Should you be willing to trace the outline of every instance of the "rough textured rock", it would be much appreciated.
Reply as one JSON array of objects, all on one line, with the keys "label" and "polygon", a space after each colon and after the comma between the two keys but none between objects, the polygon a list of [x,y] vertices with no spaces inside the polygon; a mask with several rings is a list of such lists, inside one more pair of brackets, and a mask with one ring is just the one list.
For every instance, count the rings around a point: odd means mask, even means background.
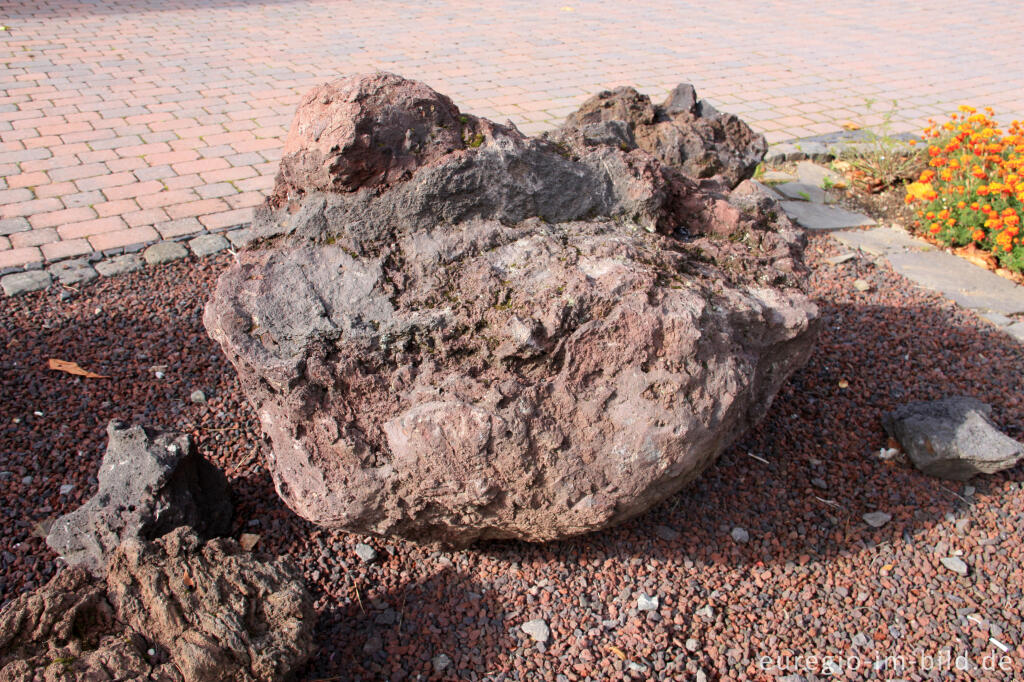
[{"label": "rough textured rock", "polygon": [[178,528],[152,544],[129,539],[116,550],[109,562],[107,582],[108,596],[122,622],[155,643],[187,680],[275,680],[286,678],[312,654],[312,630],[315,620],[312,603],[297,569],[284,559],[260,563],[231,539],[217,538],[200,545],[198,537],[187,528]]},{"label": "rough textured rock", "polygon": [[101,577],[111,552],[127,538],[154,539],[180,526],[189,526],[205,537],[229,533],[232,512],[226,477],[199,454],[188,436],[156,431],[112,421],[108,426],[108,445],[98,475],[98,492],[80,508],[55,520],[46,541],[70,565],[81,565],[94,574]]},{"label": "rough textured rock", "polygon": [[768,149],[766,140],[735,115],[719,112],[705,102],[699,100],[692,85],[680,84],[669,95],[661,106],[652,105],[650,98],[629,87],[620,87],[610,91],[604,91],[587,100],[577,111],[569,115],[561,129],[552,134],[555,140],[582,130],[584,135],[596,135],[600,124],[615,121],[625,122],[628,129],[617,141],[625,149],[638,147],[652,154],[665,164],[695,178],[719,177],[729,188],[752,176]]},{"label": "rough textured rock", "polygon": [[988,417],[991,412],[991,406],[969,397],[950,397],[939,400],[909,403],[884,416],[883,424],[889,435],[898,440],[916,467],[927,474],[941,478],[964,481],[978,474],[991,474],[1013,467],[1024,457],[1024,444],[1014,440],[999,431]]},{"label": "rough textured rock", "polygon": [[93,578],[82,567],[68,567],[44,586],[9,603],[0,614],[0,681],[31,680],[144,680],[186,682],[214,680],[285,680],[311,655],[313,616],[311,600],[295,570],[285,559],[261,563],[228,539],[215,539],[201,546],[195,533],[181,527],[151,544],[131,539],[115,551],[105,580]]},{"label": "rough textured rock", "polygon": [[[281,497],[298,513],[320,525],[462,546],[479,538],[518,538],[541,541],[601,528],[630,518],[681,488],[766,411],[781,382],[805,361],[813,342],[818,310],[801,292],[803,240],[768,194],[750,182],[731,191],[718,181],[694,182],[643,151],[606,144],[626,129],[613,121],[555,142],[526,138],[515,131],[441,107],[446,100],[395,76],[374,74],[315,91],[299,108],[274,195],[253,222],[262,239],[223,274],[203,320],[236,369],[273,449],[269,466]],[[445,139],[444,145],[424,151],[416,168],[403,161],[396,176],[378,156],[359,186],[338,176],[343,192],[325,193],[334,168],[351,168],[353,160],[307,163],[297,131],[319,131],[306,108],[320,90],[350,93],[337,106],[351,112],[350,100],[373,101],[378,88],[409,90],[436,104],[387,114],[362,106],[352,115],[408,127],[415,139]],[[448,125],[454,120],[487,132],[477,144],[445,152],[457,139],[416,131],[438,119]],[[313,110],[339,130],[360,129],[359,121],[344,125],[318,105]],[[404,140],[398,131],[369,128],[376,140]],[[407,102],[409,97],[397,91],[381,102]],[[388,159],[410,156],[397,149]]]}]

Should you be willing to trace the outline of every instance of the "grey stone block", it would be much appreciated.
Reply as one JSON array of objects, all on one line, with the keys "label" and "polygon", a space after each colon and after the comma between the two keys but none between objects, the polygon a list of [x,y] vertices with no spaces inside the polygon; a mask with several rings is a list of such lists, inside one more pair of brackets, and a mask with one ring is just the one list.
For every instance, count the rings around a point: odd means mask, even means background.
[{"label": "grey stone block", "polygon": [[101,275],[108,277],[138,270],[143,266],[142,258],[134,254],[126,254],[96,263],[95,268]]},{"label": "grey stone block", "polygon": [[143,253],[143,257],[147,264],[152,265],[164,263],[184,258],[188,255],[188,251],[183,244],[177,242],[164,241],[155,244],[147,248]]},{"label": "grey stone block", "polygon": [[895,271],[922,286],[936,290],[964,307],[984,312],[994,312],[1009,316],[1024,313],[1024,288],[956,256],[937,250],[927,252],[913,251],[888,254],[888,259]]},{"label": "grey stone block", "polygon": [[222,234],[207,234],[195,238],[189,241],[189,246],[195,255],[201,257],[216,253],[229,247],[229,242]]},{"label": "grey stone block", "polygon": [[0,284],[6,296],[14,296],[33,291],[44,289],[50,285],[51,281],[51,277],[49,273],[39,270],[35,270],[11,274],[0,278]]},{"label": "grey stone block", "polygon": [[782,201],[781,205],[786,214],[793,220],[806,229],[814,231],[829,231],[855,227],[875,225],[875,221],[866,216],[837,207],[811,203],[804,201]]},{"label": "grey stone block", "polygon": [[809,184],[798,182],[787,182],[787,183],[775,185],[773,189],[788,199],[822,204],[835,202],[821,187]]},{"label": "grey stone block", "polygon": [[888,227],[880,227],[870,230],[855,230],[835,232],[830,236],[849,248],[856,249],[875,256],[884,256],[891,253],[909,251],[931,251],[935,248],[926,241],[916,238],[905,231]]},{"label": "grey stone block", "polygon": [[62,284],[73,284],[81,282],[90,281],[98,277],[97,273],[89,263],[85,257],[80,259],[68,260],[59,262],[52,265],[48,268],[49,273],[58,279]]}]

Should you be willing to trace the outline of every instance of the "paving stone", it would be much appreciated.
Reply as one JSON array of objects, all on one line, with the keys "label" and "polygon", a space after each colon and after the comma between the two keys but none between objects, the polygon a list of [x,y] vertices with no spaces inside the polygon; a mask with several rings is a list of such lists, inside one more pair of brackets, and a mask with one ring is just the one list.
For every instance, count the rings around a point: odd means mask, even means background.
[{"label": "paving stone", "polygon": [[6,296],[14,296],[33,291],[44,289],[50,285],[51,281],[51,277],[49,273],[41,270],[35,270],[11,274],[0,278],[0,284]]},{"label": "paving stone", "polygon": [[814,231],[827,231],[838,230],[855,227],[875,225],[874,221],[869,217],[837,207],[803,201],[782,201],[781,205],[783,209],[790,218],[806,229]]},{"label": "paving stone", "polygon": [[189,241],[189,246],[195,255],[200,257],[212,254],[228,248],[230,245],[227,239],[223,236],[219,234],[207,234],[195,238]]},{"label": "paving stone", "polygon": [[845,186],[846,182],[842,176],[828,168],[811,161],[802,161],[797,164],[797,174],[799,182],[819,187],[834,186]]},{"label": "paving stone", "polygon": [[103,276],[108,277],[138,270],[144,265],[141,257],[135,254],[126,254],[97,262],[94,267]]},{"label": "paving stone", "polygon": [[251,228],[241,228],[243,229],[233,230],[226,233],[228,239],[234,247],[241,248],[249,244],[253,240],[253,236]]},{"label": "paving stone", "polygon": [[895,271],[922,286],[936,290],[964,307],[985,312],[994,312],[1009,316],[1024,313],[1024,288],[993,273],[956,256],[937,250],[927,252],[913,251],[891,253],[887,257]]},{"label": "paving stone", "polygon": [[825,261],[830,264],[835,265],[840,265],[849,261],[857,258],[856,253],[848,252],[839,255],[826,258]]},{"label": "paving stone", "polygon": [[5,236],[19,232],[27,231],[32,229],[30,224],[26,218],[22,217],[14,217],[16,218],[11,218],[0,220],[0,236]]},{"label": "paving stone", "polygon": [[151,265],[164,263],[184,258],[188,255],[188,251],[183,244],[176,242],[163,241],[148,247],[143,253],[143,257],[147,264]]},{"label": "paving stone", "polygon": [[881,227],[870,230],[860,230],[840,231],[832,233],[831,237],[849,248],[857,249],[871,255],[884,256],[888,254],[910,250],[919,251],[932,251],[936,248],[924,240],[914,237],[905,231],[889,227]]},{"label": "paving stone", "polygon": [[766,171],[757,179],[764,184],[773,184],[795,182],[797,181],[797,177],[791,174],[779,171]]},{"label": "paving stone", "polygon": [[1009,326],[1014,323],[1014,319],[1001,314],[999,313],[989,312],[980,314],[981,317],[987,320],[996,326],[1001,327]]},{"label": "paving stone", "polygon": [[1024,322],[1018,322],[1002,329],[1004,332],[1022,342],[1024,342]]},{"label": "paving stone", "polygon": [[52,265],[48,268],[49,273],[58,279],[62,284],[72,284],[86,281],[90,281],[98,277],[96,270],[91,266],[86,258],[68,260],[59,262]]},{"label": "paving stone", "polygon": [[788,199],[800,201],[806,201],[819,204],[834,203],[835,199],[831,197],[820,187],[813,185],[800,182],[788,182],[781,184],[775,185],[773,189]]}]

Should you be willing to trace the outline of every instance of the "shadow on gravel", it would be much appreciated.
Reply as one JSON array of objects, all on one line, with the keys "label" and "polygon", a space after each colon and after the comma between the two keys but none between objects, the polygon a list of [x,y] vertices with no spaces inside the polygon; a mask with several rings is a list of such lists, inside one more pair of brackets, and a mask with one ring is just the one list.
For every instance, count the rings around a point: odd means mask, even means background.
[{"label": "shadow on gravel", "polygon": [[[330,596],[318,591],[314,597],[327,599],[328,605],[320,609],[315,637],[321,648],[298,679],[338,679],[468,679],[499,671],[508,666],[510,656],[522,642],[511,637],[508,630],[522,622],[508,618],[506,605],[497,600],[494,593],[448,566],[425,578],[383,591],[370,584],[352,587],[343,603],[333,603]],[[369,579],[382,574],[380,566],[371,569]],[[444,668],[441,674],[435,673],[434,660]],[[375,590],[373,598],[368,595],[368,590]]]}]

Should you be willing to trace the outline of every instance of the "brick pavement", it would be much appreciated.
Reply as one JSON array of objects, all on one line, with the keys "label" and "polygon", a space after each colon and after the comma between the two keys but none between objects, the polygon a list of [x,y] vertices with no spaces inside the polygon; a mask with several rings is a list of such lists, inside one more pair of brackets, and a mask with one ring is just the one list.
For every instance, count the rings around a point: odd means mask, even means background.
[{"label": "brick pavement", "polygon": [[281,143],[299,95],[311,85],[339,74],[381,69],[420,79],[452,97],[465,110],[502,121],[509,117],[527,134],[550,128],[588,96],[606,87],[629,83],[659,99],[677,82],[690,81],[716,106],[741,115],[772,142],[834,131],[846,120],[875,126],[896,99],[892,131],[917,130],[928,116],[941,116],[963,102],[992,106],[1005,118],[1024,118],[1024,43],[1019,40],[1024,11],[1017,1],[989,0],[966,9],[949,1],[810,3],[787,0],[722,3],[657,0],[634,4],[605,0],[534,2],[525,0],[400,2],[344,2],[340,0],[6,0],[0,7],[0,62],[0,271],[165,239],[183,238],[244,224],[273,182]]}]

